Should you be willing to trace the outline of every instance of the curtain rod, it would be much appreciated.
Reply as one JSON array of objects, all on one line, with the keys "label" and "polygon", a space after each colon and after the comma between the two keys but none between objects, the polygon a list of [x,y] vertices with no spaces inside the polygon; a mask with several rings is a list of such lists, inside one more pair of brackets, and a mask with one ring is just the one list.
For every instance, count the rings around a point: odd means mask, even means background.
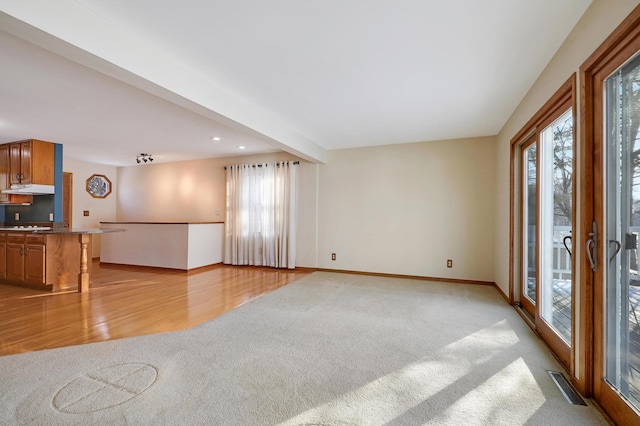
[{"label": "curtain rod", "polygon": [[[261,164],[255,164],[251,165],[247,164],[241,165],[243,166],[260,167],[264,166]],[[287,161],[286,164],[292,163],[292,165],[299,165],[299,161],[293,161],[291,162]],[[224,166],[224,170],[227,170],[227,167],[231,167],[229,166]],[[277,166],[280,166],[280,163],[276,163]]]}]

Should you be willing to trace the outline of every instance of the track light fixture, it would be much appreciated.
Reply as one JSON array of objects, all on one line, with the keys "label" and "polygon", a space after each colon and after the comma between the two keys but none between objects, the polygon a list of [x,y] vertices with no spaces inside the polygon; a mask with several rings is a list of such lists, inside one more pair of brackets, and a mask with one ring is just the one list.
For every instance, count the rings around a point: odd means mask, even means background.
[{"label": "track light fixture", "polygon": [[153,158],[150,156],[153,154],[140,153],[142,154],[137,155],[136,157],[136,161],[139,165],[142,162],[146,163],[149,162],[153,162]]}]

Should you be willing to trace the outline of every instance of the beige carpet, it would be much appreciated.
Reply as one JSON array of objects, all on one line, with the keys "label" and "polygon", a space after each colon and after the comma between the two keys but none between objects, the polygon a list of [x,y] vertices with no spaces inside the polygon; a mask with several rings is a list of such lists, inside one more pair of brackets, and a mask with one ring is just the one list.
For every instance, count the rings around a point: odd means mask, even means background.
[{"label": "beige carpet", "polygon": [[607,424],[592,406],[569,406],[545,370],[561,370],[547,349],[492,287],[316,272],[191,330],[0,357],[0,424],[69,425],[103,424],[158,425],[419,425],[424,424],[465,425],[576,425]]}]

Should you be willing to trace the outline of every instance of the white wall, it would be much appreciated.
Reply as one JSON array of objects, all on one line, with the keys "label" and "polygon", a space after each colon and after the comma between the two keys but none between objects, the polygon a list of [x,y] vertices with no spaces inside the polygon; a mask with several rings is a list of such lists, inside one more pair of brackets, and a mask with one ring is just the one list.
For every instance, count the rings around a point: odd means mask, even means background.
[{"label": "white wall", "polygon": [[[323,268],[486,281],[493,281],[493,237],[495,198],[495,138],[488,137],[330,151],[328,163],[319,166],[318,228],[319,256],[318,266]],[[446,268],[446,259],[453,259],[453,269]],[[331,253],[336,253],[337,261],[331,261]]]},{"label": "white wall", "polygon": [[[495,281],[506,294],[509,289],[509,202],[510,160],[510,140],[574,72],[579,73],[579,67],[626,17],[638,4],[638,0],[594,0],[566,40],[517,108],[498,135],[497,168],[497,191],[495,225]],[[574,241],[583,241],[580,235],[574,235]],[[578,147],[578,157],[582,155]]]},{"label": "white wall", "polygon": [[[72,210],[72,227],[77,229],[100,228],[100,221],[114,221],[116,217],[116,205],[117,171],[116,167],[107,166],[100,164],[84,162],[67,158],[63,158],[63,171],[73,173]],[[86,192],[86,181],[92,174],[102,174],[108,177],[112,184],[112,193],[105,198],[95,198]],[[100,257],[100,236],[95,234],[92,238],[92,257]],[[84,209],[89,211],[88,217],[83,216]]]}]

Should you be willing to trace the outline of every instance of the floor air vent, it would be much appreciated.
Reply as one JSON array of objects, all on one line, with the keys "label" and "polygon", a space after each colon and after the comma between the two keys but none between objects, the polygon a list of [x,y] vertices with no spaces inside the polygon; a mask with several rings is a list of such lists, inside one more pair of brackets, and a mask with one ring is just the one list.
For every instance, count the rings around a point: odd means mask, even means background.
[{"label": "floor air vent", "polygon": [[585,406],[587,405],[582,398],[578,393],[566,379],[562,373],[557,371],[553,371],[547,370],[548,374],[550,375],[554,382],[565,398],[570,404],[575,405],[581,405]]}]

